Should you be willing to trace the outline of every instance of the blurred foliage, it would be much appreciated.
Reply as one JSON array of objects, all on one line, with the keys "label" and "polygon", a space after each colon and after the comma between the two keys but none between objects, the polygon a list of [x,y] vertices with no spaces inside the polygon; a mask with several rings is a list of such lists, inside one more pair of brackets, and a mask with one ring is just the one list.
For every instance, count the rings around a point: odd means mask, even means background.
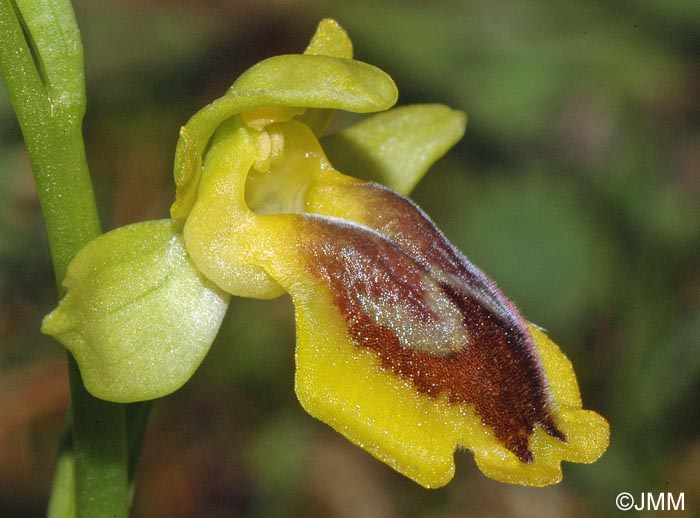
[{"label": "blurred foliage", "polygon": [[[444,102],[469,114],[467,136],[423,181],[414,196],[456,244],[495,279],[530,319],[546,328],[575,364],[586,406],[601,412],[612,422],[611,448],[596,465],[565,467],[565,482],[553,488],[529,489],[502,485],[481,477],[468,454],[457,453],[458,474],[448,487],[429,492],[406,480],[304,414],[293,395],[293,315],[288,298],[268,301],[235,300],[205,365],[184,389],[156,404],[141,468],[135,515],[152,517],[225,516],[385,516],[602,516],[615,514],[614,496],[621,491],[684,491],[687,512],[700,509],[700,411],[700,97],[700,5],[696,0],[652,1],[518,2],[514,0],[327,2],[302,1],[78,1],[75,7],[84,38],[88,86],[87,149],[106,228],[165,216],[172,197],[171,162],[179,126],[200,107],[221,94],[239,73],[254,62],[274,54],[301,51],[321,16],[333,16],[350,31],[359,58],[388,70],[399,86],[402,102]],[[64,352],[38,332],[40,319],[56,301],[48,252],[21,138],[4,92],[0,92],[0,385],[4,388],[0,411],[0,516],[42,516],[60,419],[46,419],[65,408],[65,376],[46,376]]]}]

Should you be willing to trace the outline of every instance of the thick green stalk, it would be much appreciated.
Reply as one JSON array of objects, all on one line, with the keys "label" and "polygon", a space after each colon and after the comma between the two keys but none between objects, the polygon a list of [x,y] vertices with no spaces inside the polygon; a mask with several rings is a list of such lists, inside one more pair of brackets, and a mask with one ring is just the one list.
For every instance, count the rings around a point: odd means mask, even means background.
[{"label": "thick green stalk", "polygon": [[85,105],[81,44],[69,2],[46,0],[33,1],[21,0],[1,0],[2,12],[0,31],[2,42],[0,48],[1,70],[27,146],[49,237],[57,281],[62,281],[68,263],[78,248],[101,233],[85,156],[81,128]]},{"label": "thick green stalk", "polygon": [[[69,262],[76,252],[86,243],[100,234],[101,230],[85,156],[82,132],[85,99],[81,40],[69,0],[0,0],[0,70],[18,119],[29,155],[48,234],[59,291]],[[130,498],[129,476],[130,470],[125,406],[96,399],[84,389],[76,363],[69,357],[72,405],[72,433],[60,454],[49,512],[51,517],[127,517]]]}]

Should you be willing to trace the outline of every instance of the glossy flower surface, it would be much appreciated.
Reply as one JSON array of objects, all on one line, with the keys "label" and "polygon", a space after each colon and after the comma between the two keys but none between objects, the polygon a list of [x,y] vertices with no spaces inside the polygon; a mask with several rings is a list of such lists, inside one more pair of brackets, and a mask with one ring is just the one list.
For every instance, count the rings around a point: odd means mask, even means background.
[{"label": "glossy flower surface", "polygon": [[[396,86],[382,70],[352,59],[351,40],[335,22],[324,19],[304,54],[273,57],[247,70],[222,97],[196,114],[182,130],[175,161],[176,198],[169,220],[141,223],[109,232],[81,249],[68,270],[66,298],[45,320],[44,331],[57,337],[75,356],[88,389],[98,397],[123,402],[155,398],[174,391],[187,381],[206,353],[217,332],[231,295],[269,299],[289,292],[295,306],[297,333],[295,390],[303,407],[370,453],[426,487],[442,486],[453,477],[455,447],[470,449],[484,474],[505,482],[541,486],[561,480],[560,461],[593,462],[608,444],[608,423],[597,414],[583,409],[575,376],[567,357],[537,328],[529,324],[489,278],[455,249],[422,210],[405,197],[431,164],[463,135],[465,115],[440,105],[409,106],[380,113],[328,138],[319,139],[334,109],[363,113],[388,110],[397,100]],[[365,181],[339,173],[325,152],[337,163],[345,164]]]}]

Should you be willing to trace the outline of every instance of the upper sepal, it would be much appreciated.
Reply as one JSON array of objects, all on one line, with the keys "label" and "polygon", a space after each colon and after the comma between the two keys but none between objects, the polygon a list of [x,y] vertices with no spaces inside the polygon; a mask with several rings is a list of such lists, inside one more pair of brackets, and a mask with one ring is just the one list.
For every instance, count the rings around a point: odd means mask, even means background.
[{"label": "upper sepal", "polygon": [[[316,131],[320,131],[326,124],[329,114],[328,110],[338,109],[352,112],[365,113],[386,110],[395,104],[398,97],[398,91],[392,79],[379,68],[344,56],[348,55],[347,42],[331,24],[324,31],[330,34],[324,44],[323,35],[312,41],[310,47],[314,53],[275,56],[256,64],[241,75],[223,96],[196,113],[186,124],[186,139],[181,136],[176,149],[174,175],[177,187],[176,201],[171,210],[171,216],[178,220],[186,217],[192,205],[191,191],[197,188],[200,170],[191,168],[201,159],[191,157],[193,151],[201,157],[216,128],[225,120],[234,116],[262,108],[280,108],[282,115],[275,120],[288,120],[308,109],[313,110],[307,117],[307,121]],[[320,54],[327,51],[330,55]]]},{"label": "upper sepal", "polygon": [[[335,20],[327,18],[322,20],[319,24],[315,33],[303,54],[324,55],[334,57],[351,59],[353,56],[353,46],[348,34]],[[308,125],[314,132],[318,136],[322,135],[332,117],[334,110],[327,108],[317,108],[307,110],[298,119]]]},{"label": "upper sepal", "polygon": [[309,44],[303,54],[320,55],[343,58],[353,58],[353,45],[346,31],[333,19],[326,18],[319,23],[315,32]]},{"label": "upper sepal", "polygon": [[214,131],[224,120],[245,111],[263,107],[320,108],[340,109],[353,112],[364,113],[386,110],[395,104],[398,94],[395,84],[387,74],[376,67],[356,60],[320,55],[291,54],[271,57],[255,65],[242,74],[224,95],[205,107],[192,117],[186,125],[199,149],[203,150]]},{"label": "upper sepal", "polygon": [[86,387],[95,397],[116,402],[131,402],[156,398],[172,392],[184,384],[198,367],[215,337],[228,305],[229,296],[201,275],[192,264],[184,247],[183,239],[170,219],[129,225],[102,235],[82,248],[71,262],[64,283],[67,293],[57,308],[44,319],[42,331],[57,338],[72,353],[78,364]]}]

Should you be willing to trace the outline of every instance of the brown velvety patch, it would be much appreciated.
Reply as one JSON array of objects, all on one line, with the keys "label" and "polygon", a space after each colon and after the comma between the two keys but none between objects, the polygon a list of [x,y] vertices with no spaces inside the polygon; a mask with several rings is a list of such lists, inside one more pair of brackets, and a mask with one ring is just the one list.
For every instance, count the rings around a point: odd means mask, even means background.
[{"label": "brown velvety patch", "polygon": [[[379,359],[383,368],[406,380],[410,380],[419,392],[435,398],[444,393],[452,403],[470,405],[503,444],[523,462],[533,461],[528,439],[538,424],[556,439],[566,440],[549,413],[546,383],[529,334],[517,310],[482,272],[468,262],[444,237],[427,217],[409,201],[390,191],[370,185],[365,195],[377,201],[376,210],[371,212],[372,226],[383,234],[362,227],[310,215],[305,216],[307,236],[312,236],[317,246],[305,247],[310,272],[328,286],[334,301],[347,323],[348,332],[357,347],[371,349]],[[457,314],[460,318],[446,321],[443,314]],[[434,337],[434,347],[426,342],[426,337]]]}]

